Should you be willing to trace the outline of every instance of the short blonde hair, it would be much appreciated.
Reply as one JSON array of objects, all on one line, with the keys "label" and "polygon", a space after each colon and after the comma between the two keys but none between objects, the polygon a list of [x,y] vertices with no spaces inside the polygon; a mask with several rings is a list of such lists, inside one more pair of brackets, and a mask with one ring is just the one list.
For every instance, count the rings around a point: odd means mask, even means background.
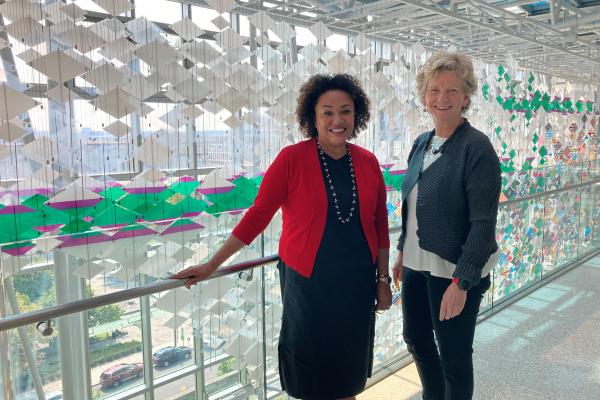
[{"label": "short blonde hair", "polygon": [[464,107],[463,111],[467,110],[471,103],[470,98],[477,91],[478,85],[474,72],[474,68],[470,58],[463,54],[458,52],[443,52],[437,52],[430,56],[425,63],[419,70],[416,77],[417,83],[417,90],[421,103],[425,106],[425,93],[429,80],[433,78],[436,74],[442,71],[455,71],[462,83],[462,90],[469,99],[468,104]]}]

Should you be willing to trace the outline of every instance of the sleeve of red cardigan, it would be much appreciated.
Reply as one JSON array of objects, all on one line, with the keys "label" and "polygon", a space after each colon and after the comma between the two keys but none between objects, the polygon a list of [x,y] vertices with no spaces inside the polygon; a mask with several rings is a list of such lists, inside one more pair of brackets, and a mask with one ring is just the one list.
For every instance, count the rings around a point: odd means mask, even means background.
[{"label": "sleeve of red cardigan", "polygon": [[266,172],[253,205],[250,207],[242,219],[232,231],[232,235],[248,245],[266,228],[276,211],[280,208],[287,196],[287,189],[288,173],[286,152],[284,148],[277,156]]},{"label": "sleeve of red cardigan", "polygon": [[387,193],[385,184],[379,163],[375,156],[373,156],[374,162],[374,166],[378,172],[378,190],[377,203],[375,213],[375,224],[378,240],[379,248],[384,249],[390,247],[388,219],[387,204]]}]

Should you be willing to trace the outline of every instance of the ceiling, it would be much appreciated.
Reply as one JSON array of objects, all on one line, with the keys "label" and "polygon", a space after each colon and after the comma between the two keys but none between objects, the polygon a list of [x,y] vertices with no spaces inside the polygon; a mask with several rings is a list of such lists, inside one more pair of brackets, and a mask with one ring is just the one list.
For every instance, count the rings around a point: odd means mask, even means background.
[{"label": "ceiling", "polygon": [[[299,26],[310,26],[322,20],[333,32],[350,34],[363,33],[369,38],[387,43],[401,42],[409,45],[418,42],[428,48],[446,48],[452,45],[466,53],[494,63],[504,63],[510,53],[520,66],[566,78],[600,84],[600,0],[589,1],[577,0],[552,0],[548,1],[450,0],[439,1],[425,0],[362,0],[268,0],[241,0],[232,11],[242,14],[251,14],[257,11],[265,11],[275,20]],[[184,0],[181,2],[199,5],[207,4],[202,0]]]}]

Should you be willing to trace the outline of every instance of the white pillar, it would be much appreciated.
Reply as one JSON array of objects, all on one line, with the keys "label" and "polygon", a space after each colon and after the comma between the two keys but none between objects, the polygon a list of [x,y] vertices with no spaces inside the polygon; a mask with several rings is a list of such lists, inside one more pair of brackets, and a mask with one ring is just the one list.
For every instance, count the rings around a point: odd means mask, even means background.
[{"label": "white pillar", "polygon": [[[63,395],[65,400],[87,400],[91,398],[91,383],[88,359],[87,344],[88,333],[87,320],[87,312],[81,312],[58,318],[58,334],[62,377]],[[72,273],[79,266],[76,259],[58,250],[54,250],[54,261],[56,296],[56,304],[62,304],[78,300],[83,298],[83,280]]]}]

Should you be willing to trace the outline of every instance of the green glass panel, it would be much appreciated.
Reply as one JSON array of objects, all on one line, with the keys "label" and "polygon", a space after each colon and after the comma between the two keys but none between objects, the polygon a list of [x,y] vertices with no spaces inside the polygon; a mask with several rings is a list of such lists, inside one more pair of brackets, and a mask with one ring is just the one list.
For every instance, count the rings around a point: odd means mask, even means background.
[{"label": "green glass panel", "polygon": [[178,204],[181,208],[183,214],[191,212],[202,212],[206,210],[208,206],[206,202],[191,197],[187,197]]},{"label": "green glass panel", "polygon": [[158,201],[165,201],[173,196],[176,192],[169,188],[166,189],[157,194]]},{"label": "green glass panel", "polygon": [[129,194],[122,198],[117,201],[117,204],[125,208],[133,211],[138,209],[141,205],[148,204],[155,204],[160,201],[157,193],[143,193],[141,194]]},{"label": "green glass panel", "polygon": [[127,195],[128,193],[123,190],[119,187],[112,187],[99,193],[102,196],[107,199],[116,201],[117,200]]},{"label": "green glass panel", "polygon": [[61,228],[60,231],[64,233],[79,233],[88,231],[92,226],[92,224],[83,220],[79,219],[74,219],[74,220],[70,222]]},{"label": "green glass panel", "polygon": [[249,178],[257,187],[260,187],[261,184],[263,179],[264,179],[264,176],[260,175],[255,177]]},{"label": "green glass panel", "polygon": [[70,222],[73,218],[73,217],[66,213],[60,210],[55,209],[46,205],[40,210],[41,212],[42,221],[36,225],[44,226],[60,224],[66,224]]},{"label": "green glass panel", "polygon": [[238,190],[239,193],[248,200],[253,202],[256,197],[258,193],[258,188],[255,183],[247,178],[243,177],[239,177],[232,182],[236,186],[235,190]]},{"label": "green glass panel", "polygon": [[235,210],[247,208],[251,206],[252,202],[247,199],[240,194],[236,187],[234,189],[227,193],[221,195],[213,201],[212,205],[205,210],[209,213],[215,214],[232,210]]},{"label": "green glass panel", "polygon": [[41,194],[36,194],[32,196],[21,202],[21,204],[32,209],[39,210],[40,210],[44,207],[44,203],[50,198],[40,195]]},{"label": "green glass panel", "polygon": [[194,192],[199,185],[199,181],[190,181],[188,182],[178,182],[170,187],[170,188],[173,192],[181,194],[185,196],[188,196]]},{"label": "green glass panel", "polygon": [[404,175],[392,175],[389,171],[385,170],[383,174],[384,180],[385,185],[393,187],[397,191],[401,190],[402,184],[404,177]]},{"label": "green glass panel", "polygon": [[166,202],[158,202],[155,206],[151,208],[145,213],[144,218],[152,221],[156,221],[174,218],[181,216],[180,208],[172,205]]},{"label": "green glass panel", "polygon": [[105,226],[125,224],[131,224],[135,223],[139,216],[135,213],[120,206],[116,205],[111,208],[107,209],[103,212],[96,216],[93,221],[94,225],[99,226]]},{"label": "green glass panel", "polygon": [[[145,214],[155,206],[155,203],[145,202],[140,204],[139,204],[132,210],[131,211],[135,212],[143,216]],[[144,218],[146,217],[141,217]]]},{"label": "green glass panel", "polygon": [[72,218],[79,219],[87,217],[91,217],[93,216],[95,211],[93,207],[72,207],[74,208],[69,208],[61,210],[62,211],[72,217]]},{"label": "green glass panel", "polygon": [[102,213],[106,210],[115,206],[115,201],[106,198],[97,203],[93,208],[94,210],[92,216],[94,218]]}]

